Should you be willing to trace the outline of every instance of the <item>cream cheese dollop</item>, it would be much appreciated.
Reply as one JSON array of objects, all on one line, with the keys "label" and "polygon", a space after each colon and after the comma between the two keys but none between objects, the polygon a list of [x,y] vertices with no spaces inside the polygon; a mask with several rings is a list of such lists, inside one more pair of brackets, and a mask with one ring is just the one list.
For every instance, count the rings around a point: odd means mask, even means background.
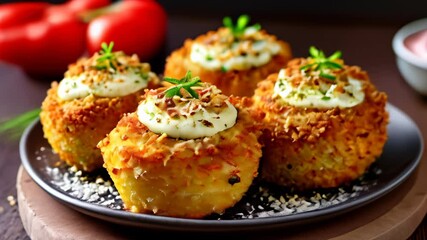
[{"label": "cream cheese dollop", "polygon": [[191,61],[200,65],[206,69],[215,71],[218,70],[244,70],[261,66],[267,63],[276,55],[281,51],[281,46],[271,38],[267,38],[260,34],[260,32],[253,28],[247,28],[242,37],[243,38],[236,41],[218,41],[213,44],[207,44],[196,42],[192,44],[190,56]]},{"label": "cream cheese dollop", "polygon": [[89,80],[84,72],[77,76],[66,77],[60,81],[58,88],[58,97],[64,100],[69,100],[86,97],[91,94],[101,97],[120,97],[128,95],[147,87],[149,78],[152,77],[153,73],[149,73],[144,77],[139,73],[128,71],[125,73],[120,72],[109,75],[107,79],[102,79],[107,77],[103,74],[91,78],[97,78]]},{"label": "cream cheese dollop", "polygon": [[363,89],[363,84],[360,80],[348,77],[348,81],[343,88],[343,90],[337,91],[338,82],[319,82],[319,84],[315,86],[306,84],[300,84],[296,87],[292,82],[292,77],[285,75],[285,71],[283,68],[279,73],[274,88],[274,95],[279,96],[284,101],[290,105],[298,107],[315,108],[332,108],[336,107],[343,108],[348,108],[353,107],[363,102],[365,97]]},{"label": "cream cheese dollop", "polygon": [[[157,95],[148,95],[139,105],[137,110],[138,120],[155,133],[160,134],[167,134],[168,137],[183,139],[193,139],[212,136],[218,133],[234,126],[237,118],[237,110],[227,99],[220,110],[213,110],[206,106],[203,106],[202,102],[198,99],[182,99],[182,102],[172,108],[164,109],[160,108],[158,103],[159,99]],[[159,100],[164,102],[165,98],[164,97]],[[177,113],[175,114],[170,114],[170,112]],[[181,98],[176,96],[173,98]],[[191,108],[191,112],[187,111]]]}]

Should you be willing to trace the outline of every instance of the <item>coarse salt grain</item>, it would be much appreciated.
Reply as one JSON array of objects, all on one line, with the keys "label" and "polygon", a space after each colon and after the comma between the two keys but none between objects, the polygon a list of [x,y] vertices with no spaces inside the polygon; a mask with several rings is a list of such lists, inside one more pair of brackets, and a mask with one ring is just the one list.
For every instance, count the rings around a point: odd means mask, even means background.
[{"label": "coarse salt grain", "polygon": [[111,182],[111,180],[104,176],[89,176],[89,174],[83,172],[75,167],[69,167],[61,166],[59,167],[46,167],[46,172],[51,178],[51,184],[52,184],[67,194],[83,201],[107,207],[118,210],[122,210],[123,206],[121,198]]},{"label": "coarse salt grain", "polygon": [[16,201],[14,196],[10,195],[7,197],[7,201],[8,201],[10,206],[15,206],[16,205]]},{"label": "coarse salt grain", "polygon": [[[249,192],[243,197],[241,201],[221,215],[215,214],[206,218],[209,219],[246,219],[284,216],[327,208],[336,205],[344,203],[350,199],[355,198],[376,184],[376,176],[380,175],[382,170],[373,168],[370,173],[372,179],[364,179],[363,177],[352,185],[345,187],[307,192],[298,192],[264,183],[256,182]],[[46,172],[51,178],[51,184],[52,184],[67,194],[83,201],[117,210],[124,210],[123,203],[119,194],[108,174],[100,175],[85,173],[74,167],[59,166],[57,167],[46,167]],[[46,150],[40,149],[40,153]]]}]

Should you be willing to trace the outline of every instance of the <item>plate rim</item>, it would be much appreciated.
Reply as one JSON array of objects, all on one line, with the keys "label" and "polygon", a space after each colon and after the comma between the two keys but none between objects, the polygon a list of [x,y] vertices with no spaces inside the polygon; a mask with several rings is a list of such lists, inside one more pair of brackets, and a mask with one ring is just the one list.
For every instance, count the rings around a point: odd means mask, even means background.
[{"label": "plate rim", "polygon": [[24,131],[20,140],[19,147],[21,162],[25,169],[36,184],[55,199],[80,212],[99,219],[114,223],[137,227],[149,227],[150,229],[161,230],[204,232],[215,230],[216,232],[220,231],[233,232],[243,230],[258,230],[270,229],[279,227],[284,228],[320,220],[343,214],[368,204],[387,194],[404,182],[414,171],[419,166],[424,150],[424,141],[420,129],[410,116],[390,103],[387,103],[386,107],[390,113],[393,111],[404,117],[414,128],[419,145],[419,151],[416,156],[404,170],[392,178],[385,187],[375,191],[368,195],[361,196],[354,200],[347,201],[333,206],[320,209],[291,215],[279,216],[274,216],[262,218],[226,220],[198,219],[179,218],[140,213],[135,213],[124,210],[117,210],[95,204],[82,201],[65,194],[54,188],[44,181],[40,175],[33,167],[30,162],[26,149],[30,134],[40,123],[39,118],[35,119]]}]

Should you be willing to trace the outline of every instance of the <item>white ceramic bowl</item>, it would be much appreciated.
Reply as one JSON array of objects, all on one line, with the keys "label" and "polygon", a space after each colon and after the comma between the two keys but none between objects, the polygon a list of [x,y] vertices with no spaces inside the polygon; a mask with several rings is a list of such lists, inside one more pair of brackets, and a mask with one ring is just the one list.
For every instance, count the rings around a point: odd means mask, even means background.
[{"label": "white ceramic bowl", "polygon": [[[397,31],[392,41],[392,45],[394,52],[396,55],[396,60],[398,68],[402,76],[407,82],[410,86],[418,92],[423,95],[427,95],[427,59],[417,55],[409,49],[407,47],[404,43],[404,41],[407,37],[412,35],[423,30],[427,30],[427,18],[414,21],[407,24]],[[425,44],[427,45],[427,41]]]}]

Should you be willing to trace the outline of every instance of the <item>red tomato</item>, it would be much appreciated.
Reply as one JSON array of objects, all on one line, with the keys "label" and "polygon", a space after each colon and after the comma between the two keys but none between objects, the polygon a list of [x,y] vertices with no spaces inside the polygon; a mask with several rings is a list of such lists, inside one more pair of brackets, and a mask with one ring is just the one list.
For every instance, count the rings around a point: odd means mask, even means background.
[{"label": "red tomato", "polygon": [[71,0],[61,4],[49,4],[40,2],[34,3],[15,3],[5,4],[0,6],[0,61],[3,61],[18,65],[28,74],[33,77],[44,79],[57,78],[62,77],[69,64],[75,61],[84,54],[86,50],[85,45],[87,24],[82,21],[79,16],[81,12],[100,8],[111,4],[110,0]]},{"label": "red tomato", "polygon": [[18,2],[20,3],[8,4],[4,4],[0,6],[0,28],[3,29],[9,28],[15,26],[19,24],[23,24],[40,19],[44,15],[45,11],[50,5],[49,3],[41,2]]},{"label": "red tomato", "polygon": [[102,43],[114,42],[114,49],[123,51],[127,54],[137,54],[141,61],[147,61],[156,55],[162,46],[165,40],[167,24],[167,16],[165,11],[162,6],[155,1],[151,0],[129,0],[116,3],[116,5],[109,9],[104,13],[90,21],[87,32],[87,48],[90,55],[99,51]]}]

